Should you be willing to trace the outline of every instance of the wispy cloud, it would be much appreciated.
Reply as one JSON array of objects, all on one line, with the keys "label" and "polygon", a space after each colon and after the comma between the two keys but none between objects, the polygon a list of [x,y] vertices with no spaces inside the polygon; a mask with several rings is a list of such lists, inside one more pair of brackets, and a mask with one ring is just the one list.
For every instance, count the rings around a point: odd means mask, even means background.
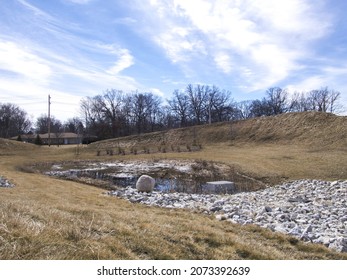
[{"label": "wispy cloud", "polygon": [[[321,5],[322,1],[314,2],[302,0],[295,0],[277,1],[273,0],[255,1],[215,1],[197,0],[187,1],[183,0],[167,1],[156,0],[148,2],[153,10],[144,10],[150,13],[156,12],[160,18],[161,26],[153,26],[152,33],[153,40],[164,49],[171,61],[184,67],[198,57],[203,58],[210,64],[214,63],[216,68],[226,74],[233,74],[237,72],[248,86],[248,89],[254,89],[277,83],[285,79],[293,72],[303,68],[300,63],[303,58],[309,55],[310,44],[319,39],[329,34],[331,26],[331,18]],[[249,68],[245,76],[239,68]]]},{"label": "wispy cloud", "polygon": [[106,49],[111,54],[115,56],[116,60],[112,66],[106,72],[112,75],[116,75],[121,73],[124,70],[134,65],[134,57],[133,57],[128,49],[118,47],[114,45],[99,45],[102,49]]},{"label": "wispy cloud", "polygon": [[[1,34],[0,39],[0,70],[2,74],[0,88],[3,96],[11,97],[13,101],[17,100],[19,105],[26,107],[28,102],[36,102],[37,96],[40,101],[45,100],[47,95],[51,93],[56,102],[68,102],[78,112],[79,99],[83,96],[99,94],[106,88],[118,88],[124,90],[134,90],[142,87],[135,79],[121,73],[135,63],[135,59],[129,50],[116,44],[105,43],[79,34],[71,31],[79,30],[78,26],[64,22],[24,0],[20,0],[19,4],[27,11],[23,20],[33,18],[32,27],[38,35],[44,38],[39,40],[31,34],[24,34],[20,37],[15,33]],[[24,100],[22,95],[27,96]],[[42,104],[37,108],[42,108]]]},{"label": "wispy cloud", "polygon": [[23,0],[17,0],[18,4],[19,3],[31,11],[34,15],[39,17],[43,17],[47,19],[53,19],[49,14],[43,11],[35,6],[31,4],[27,1]]},{"label": "wispy cloud", "polygon": [[189,83],[215,84],[232,91],[239,100],[257,98],[270,86],[279,86],[302,90],[326,86],[342,91],[347,91],[344,81],[347,73],[347,53],[345,40],[344,9],[335,7],[336,2],[346,8],[344,1],[310,0],[232,0],[228,1],[214,0],[137,0],[127,1],[61,0],[53,2],[28,0],[4,1],[0,11],[0,89],[2,98],[18,97],[21,103],[26,103],[25,95],[29,101],[46,100],[47,94],[51,92],[54,100],[61,102],[65,99],[77,103],[82,96],[99,94],[108,87],[130,91],[134,90],[151,91],[162,97],[168,97],[175,88],[183,88]]},{"label": "wispy cloud", "polygon": [[0,41],[0,70],[4,70],[12,72],[15,75],[20,77],[20,78],[32,80],[38,82],[42,85],[52,74],[52,69],[45,60],[38,56],[32,53],[26,49],[12,42],[4,41]]},{"label": "wispy cloud", "polygon": [[[125,90],[134,90],[141,87],[133,78],[119,74],[119,73],[129,65],[124,56],[120,58],[110,70],[106,70],[101,66],[96,63],[92,64],[87,63],[74,65],[72,59],[70,63],[66,63],[70,59],[59,60],[53,59],[49,56],[41,57],[36,53],[37,49],[31,49],[28,45],[24,47],[20,46],[13,42],[4,42],[0,40],[0,71],[6,71],[7,75],[1,75],[0,82],[0,89],[2,98],[2,102],[7,101],[14,102],[30,112],[35,112],[36,116],[46,112],[47,95],[51,94],[53,103],[52,110],[52,114],[64,120],[67,115],[74,116],[79,114],[78,108],[81,97],[86,96],[93,96],[100,93],[107,88],[117,88]],[[57,110],[57,104],[64,104],[63,109]],[[42,50],[42,54],[50,53]]]},{"label": "wispy cloud", "polygon": [[63,0],[63,1],[72,3],[77,4],[79,4],[84,5],[89,3],[95,0]]},{"label": "wispy cloud", "polygon": [[205,54],[206,52],[204,42],[198,39],[193,36],[190,30],[184,28],[178,27],[169,28],[170,32],[163,32],[160,34],[154,36],[154,41],[165,50],[168,56],[174,63],[181,62],[188,62],[191,58],[192,54],[198,54],[196,53]]},{"label": "wispy cloud", "polygon": [[225,73],[230,73],[232,69],[232,65],[230,56],[226,53],[220,52],[222,53],[217,53],[214,58],[214,61],[219,69],[220,69]]}]

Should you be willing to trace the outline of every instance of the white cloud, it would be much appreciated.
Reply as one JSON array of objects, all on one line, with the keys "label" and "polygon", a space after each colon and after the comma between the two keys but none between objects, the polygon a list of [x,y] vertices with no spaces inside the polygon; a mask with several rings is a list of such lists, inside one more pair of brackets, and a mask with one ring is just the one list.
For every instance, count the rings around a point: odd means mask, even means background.
[{"label": "white cloud", "polygon": [[63,1],[71,2],[71,3],[84,5],[89,3],[94,0],[65,0]]},{"label": "white cloud", "polygon": [[134,57],[131,55],[129,50],[125,49],[120,49],[118,55],[119,56],[117,61],[116,62],[111,68],[107,70],[107,72],[113,75],[117,75],[118,74],[122,71],[128,68],[134,64]]},{"label": "white cloud", "polygon": [[134,18],[130,17],[123,17],[121,18],[117,18],[113,20],[113,23],[118,24],[131,25],[133,25],[139,22]]},{"label": "white cloud", "polygon": [[3,72],[0,81],[0,90],[3,98],[2,102],[12,102],[17,104],[36,116],[46,112],[44,109],[48,93],[55,97],[56,105],[56,112],[55,116],[62,120],[66,120],[66,118],[78,115],[78,111],[79,101],[82,96],[100,94],[105,88],[118,88],[124,90],[134,90],[141,87],[134,78],[127,76],[121,75],[120,72],[133,64],[133,58],[127,49],[118,48],[113,45],[105,45],[98,43],[94,44],[94,49],[108,58],[112,57],[116,59],[116,63],[108,69],[99,61],[83,57],[71,57],[65,53],[56,54],[54,51],[26,42],[25,46],[20,45],[16,42],[3,40],[0,37],[0,72]]},{"label": "white cloud", "polygon": [[[292,34],[306,40],[315,38],[319,38],[323,36],[329,31],[331,19],[330,16],[320,5],[322,1],[315,1],[315,2],[299,0],[288,0],[284,1],[268,0],[264,0],[262,1],[252,1],[251,12],[255,14],[258,20],[262,22],[264,26],[268,26],[271,30],[277,30],[286,34]],[[322,16],[324,16],[324,20],[322,20]]]},{"label": "white cloud", "polygon": [[[160,89],[156,88],[149,88],[149,89],[148,91],[162,98],[166,97],[165,96],[165,95]],[[146,89],[145,91],[147,91]]]},{"label": "white cloud", "polygon": [[[175,63],[180,64],[184,70],[197,58],[204,58],[209,63],[214,62],[217,69],[226,74],[231,74],[233,69],[242,68],[250,69],[243,78],[248,84],[248,88],[265,87],[281,82],[291,74],[301,68],[300,61],[308,55],[311,44],[317,39],[329,34],[331,26],[331,16],[323,8],[320,1],[311,2],[306,0],[285,0],[281,1],[271,0],[258,1],[246,0],[221,1],[201,0],[176,0],[172,1],[157,0],[149,2],[152,9],[146,10],[149,16],[156,12],[160,17],[160,25],[152,27],[153,40],[166,51],[167,56]],[[243,70],[238,73],[243,76]]]},{"label": "white cloud", "polygon": [[174,26],[171,28],[169,27],[159,34],[154,34],[154,41],[165,50],[168,56],[172,61],[173,63],[182,62],[186,62],[190,60],[192,54],[205,54],[206,50],[203,42],[194,36],[192,32],[189,28],[185,28],[178,26]]},{"label": "white cloud", "polygon": [[214,60],[218,68],[219,68],[225,73],[230,73],[232,70],[231,59],[229,55],[225,53],[219,53],[215,56]]},{"label": "white cloud", "polygon": [[22,47],[12,42],[4,41],[0,41],[0,69],[12,72],[13,73],[22,76],[27,79],[34,80],[40,84],[45,83],[49,79],[52,74],[52,70],[45,60]]},{"label": "white cloud", "polygon": [[28,9],[36,16],[40,17],[44,17],[46,19],[52,19],[49,15],[40,9],[33,5],[32,5],[25,0],[17,0],[18,2]]},{"label": "white cloud", "polygon": [[[56,117],[62,120],[78,114],[79,101],[82,96],[93,96],[108,88],[116,88],[128,91],[142,87],[134,78],[122,75],[122,71],[133,65],[135,60],[130,51],[116,44],[106,43],[85,35],[85,31],[76,22],[70,23],[52,15],[24,0],[19,0],[19,4],[26,9],[21,15],[26,22],[30,22],[32,29],[36,29],[36,33],[24,34],[13,32],[0,35],[0,88],[2,97],[7,101],[16,102],[25,109],[35,115],[46,112],[41,108],[46,106],[47,95],[50,93],[56,102],[55,107],[57,113]],[[80,5],[87,1],[78,1]],[[34,101],[34,105],[26,105]],[[68,112],[63,111],[68,108]]]}]

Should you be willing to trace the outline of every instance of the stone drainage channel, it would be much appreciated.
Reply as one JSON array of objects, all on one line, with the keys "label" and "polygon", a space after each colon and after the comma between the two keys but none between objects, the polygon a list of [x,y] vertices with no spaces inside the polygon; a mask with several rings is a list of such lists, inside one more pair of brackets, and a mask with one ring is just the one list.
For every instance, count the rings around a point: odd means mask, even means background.
[{"label": "stone drainage channel", "polygon": [[[132,166],[125,165],[119,173],[111,175],[113,179],[122,178],[124,185],[106,193],[110,195],[126,199],[132,203],[139,203],[151,206],[197,210],[204,213],[215,215],[217,219],[245,225],[253,224],[279,232],[295,236],[304,241],[323,244],[332,249],[342,252],[347,252],[347,181],[337,181],[331,182],[315,180],[299,180],[252,192],[242,192],[231,194],[205,193],[197,192],[193,191],[185,186],[178,187],[178,181],[172,180],[174,188],[167,189],[167,181],[157,181],[157,188],[151,193],[138,192],[134,187],[137,180],[127,171],[140,169],[144,171],[150,171],[147,165],[141,167],[137,163]],[[87,170],[96,174],[100,174],[100,164],[93,169],[89,164],[87,169],[77,169],[63,170],[59,165],[53,166],[52,170],[45,173],[51,176],[56,176],[70,179],[75,176],[79,176]],[[180,169],[180,172],[191,172],[188,165],[170,163],[170,169]],[[161,168],[163,163],[152,165]],[[103,167],[110,168],[110,162]],[[120,163],[117,163],[118,168]]]},{"label": "stone drainage channel", "polygon": [[323,244],[340,252],[347,252],[347,181],[340,181],[330,182],[314,180],[300,180],[268,188],[260,191],[239,193],[232,195],[202,194],[172,193],[164,193],[155,191],[150,193],[141,193],[130,186],[107,194],[126,199],[133,203],[141,203],[146,205],[170,208],[181,208],[198,210],[208,214],[214,214],[217,219],[242,224],[255,224],[268,229],[295,236],[304,241]]}]

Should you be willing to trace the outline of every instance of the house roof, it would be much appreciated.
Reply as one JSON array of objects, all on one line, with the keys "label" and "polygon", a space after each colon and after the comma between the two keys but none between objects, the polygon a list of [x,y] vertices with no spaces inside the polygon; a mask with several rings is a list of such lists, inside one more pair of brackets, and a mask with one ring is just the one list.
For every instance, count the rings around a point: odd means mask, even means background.
[{"label": "house roof", "polygon": [[[61,138],[59,139],[63,138],[65,139],[68,138],[79,138],[83,136],[81,135],[79,135],[75,133],[66,132],[68,133],[50,133],[50,138]],[[47,133],[45,134],[40,134],[41,139],[47,139],[49,138],[49,134]]]}]

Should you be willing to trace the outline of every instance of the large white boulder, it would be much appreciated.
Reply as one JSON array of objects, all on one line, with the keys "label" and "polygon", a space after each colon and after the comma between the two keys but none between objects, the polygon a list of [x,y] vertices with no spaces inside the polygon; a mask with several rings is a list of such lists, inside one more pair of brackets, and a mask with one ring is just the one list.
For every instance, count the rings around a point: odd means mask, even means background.
[{"label": "large white boulder", "polygon": [[154,188],[155,184],[155,179],[150,176],[146,175],[142,175],[137,181],[136,185],[136,189],[140,192],[152,192]]}]

